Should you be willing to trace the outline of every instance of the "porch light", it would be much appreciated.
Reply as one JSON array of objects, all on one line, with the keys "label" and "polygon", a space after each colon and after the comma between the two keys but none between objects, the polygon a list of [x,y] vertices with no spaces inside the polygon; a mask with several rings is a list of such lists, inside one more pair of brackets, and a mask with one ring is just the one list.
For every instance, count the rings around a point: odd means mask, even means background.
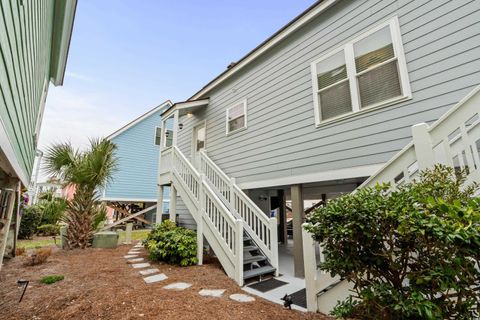
[{"label": "porch light", "polygon": [[192,113],[191,112],[187,112],[186,116],[187,114],[187,118],[191,118],[192,117]]}]

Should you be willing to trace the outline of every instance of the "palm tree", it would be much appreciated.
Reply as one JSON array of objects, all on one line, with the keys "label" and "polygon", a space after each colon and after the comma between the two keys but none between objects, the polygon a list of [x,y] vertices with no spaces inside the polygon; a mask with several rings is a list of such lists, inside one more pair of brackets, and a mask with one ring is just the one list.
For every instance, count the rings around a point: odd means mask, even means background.
[{"label": "palm tree", "polygon": [[53,178],[59,178],[67,186],[73,186],[75,189],[75,193],[72,199],[67,201],[67,209],[63,219],[68,224],[66,236],[69,248],[84,248],[91,245],[95,229],[94,224],[95,216],[102,211],[99,201],[98,193],[100,189],[105,187],[110,180],[117,164],[117,159],[115,155],[116,145],[105,139],[90,139],[90,149],[83,151],[73,148],[71,143],[65,143],[55,144],[48,148],[45,154],[44,170]]}]

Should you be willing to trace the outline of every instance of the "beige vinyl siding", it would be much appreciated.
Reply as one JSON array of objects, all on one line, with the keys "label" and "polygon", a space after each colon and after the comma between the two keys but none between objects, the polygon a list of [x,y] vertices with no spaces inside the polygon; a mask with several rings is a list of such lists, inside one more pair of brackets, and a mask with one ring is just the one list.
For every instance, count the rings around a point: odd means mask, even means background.
[{"label": "beige vinyl siding", "polygon": [[[259,58],[237,74],[209,93],[210,103],[204,114],[197,114],[190,119],[182,118],[184,129],[180,132],[179,145],[182,151],[190,153],[191,134],[189,130],[200,121],[207,120],[207,150],[210,157],[229,175],[236,178],[239,183],[306,174],[365,165],[385,163],[411,139],[411,125],[420,122],[433,122],[480,83],[480,1],[453,1],[440,0],[432,1],[421,1],[365,0],[361,1],[341,1]],[[311,62],[393,16],[398,16],[413,98],[409,100],[333,122],[316,128],[314,117],[313,96],[310,67]],[[248,99],[248,129],[231,136],[225,136],[225,108],[242,99]]]}]

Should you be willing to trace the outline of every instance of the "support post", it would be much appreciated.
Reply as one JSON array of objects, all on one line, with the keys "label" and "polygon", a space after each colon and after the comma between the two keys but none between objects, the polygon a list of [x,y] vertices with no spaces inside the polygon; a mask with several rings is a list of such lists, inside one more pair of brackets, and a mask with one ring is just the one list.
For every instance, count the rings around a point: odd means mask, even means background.
[{"label": "support post", "polygon": [[278,231],[277,218],[273,217],[269,219],[271,232],[270,235],[270,242],[271,258],[271,262],[272,266],[276,268],[275,275],[276,276],[280,275],[279,274],[279,270],[278,245]]},{"label": "support post", "polygon": [[229,203],[230,207],[230,211],[235,215],[235,202],[234,204],[235,198],[235,192],[234,185],[236,184],[236,180],[235,178],[231,178],[230,181],[230,191],[229,189],[230,196]]},{"label": "support post", "polygon": [[305,278],[306,296],[307,310],[311,312],[318,312],[317,299],[316,285],[317,275],[317,266],[315,253],[314,242],[311,234],[310,234],[302,227],[303,252],[304,260],[304,270]]},{"label": "support post", "polygon": [[420,123],[412,126],[412,135],[414,146],[416,156],[419,170],[422,170],[433,167],[435,160],[432,142],[428,129],[430,127],[425,123]]},{"label": "support post", "polygon": [[126,226],[126,233],[125,244],[131,244],[132,232],[133,227],[133,223],[127,223]]},{"label": "support post", "polygon": [[199,192],[199,204],[197,214],[197,253],[198,265],[203,265],[203,234],[204,222],[203,218],[205,210],[205,194],[203,188],[205,180],[205,175],[201,173],[200,177]]},{"label": "support post", "polygon": [[302,185],[292,185],[291,188],[292,212],[293,216],[293,242],[294,264],[294,276],[300,278],[304,277],[304,269],[302,237],[302,225],[305,221],[304,205],[303,200],[303,194]]},{"label": "support post", "polygon": [[238,218],[235,222],[236,245],[235,250],[236,248],[235,275],[236,281],[239,286],[243,286],[243,280],[244,282],[243,275],[243,221],[239,219]]},{"label": "support post", "polygon": [[176,222],[176,214],[177,196],[177,191],[174,185],[172,183],[171,188],[170,201],[169,220]]},{"label": "support post", "polygon": [[163,185],[159,185],[158,187],[157,194],[156,216],[156,218],[155,222],[159,225],[162,221],[163,209],[163,195],[164,189]]},{"label": "support post", "polygon": [[5,188],[0,188],[0,198],[4,198],[4,193],[7,198],[5,203],[7,207],[3,208],[0,208],[0,218],[3,226],[0,230],[0,269],[1,271],[4,256],[7,245],[11,222],[14,209],[15,197],[15,191],[18,184],[18,180],[9,180]]}]

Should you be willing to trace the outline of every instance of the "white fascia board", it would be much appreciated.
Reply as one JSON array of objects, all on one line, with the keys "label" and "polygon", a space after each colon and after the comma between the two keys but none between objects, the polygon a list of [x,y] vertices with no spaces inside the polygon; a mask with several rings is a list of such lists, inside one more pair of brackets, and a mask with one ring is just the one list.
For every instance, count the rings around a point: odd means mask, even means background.
[{"label": "white fascia board", "polygon": [[341,169],[293,176],[248,182],[240,182],[236,184],[242,189],[251,189],[272,187],[308,183],[312,183],[326,181],[354,178],[365,177],[369,177],[382,167],[382,164],[376,164],[372,165],[360,166]]},{"label": "white fascia board", "polygon": [[239,63],[227,70],[224,74],[220,76],[198,92],[188,100],[196,100],[203,96],[236,73],[265,52],[282,41],[291,34],[300,28],[337,2],[340,0],[326,0],[318,3],[317,7],[305,14],[282,31],[265,43],[260,47],[245,57]]},{"label": "white fascia board", "polygon": [[0,119],[0,148],[5,155],[10,165],[13,169],[16,176],[20,179],[24,186],[28,186],[30,181],[29,177],[24,171],[21,166],[19,162],[9,139],[8,138],[2,119]]},{"label": "white fascia board", "polygon": [[171,106],[173,104],[172,103],[169,99],[158,106],[149,111],[137,118],[130,122],[113,133],[105,139],[110,140],[127,130],[135,125],[140,122],[154,114],[163,108],[167,108]]},{"label": "white fascia board", "polygon": [[157,202],[157,199],[155,198],[124,198],[118,197],[120,198],[112,197],[103,197],[99,200],[102,201],[107,201],[126,202]]}]

